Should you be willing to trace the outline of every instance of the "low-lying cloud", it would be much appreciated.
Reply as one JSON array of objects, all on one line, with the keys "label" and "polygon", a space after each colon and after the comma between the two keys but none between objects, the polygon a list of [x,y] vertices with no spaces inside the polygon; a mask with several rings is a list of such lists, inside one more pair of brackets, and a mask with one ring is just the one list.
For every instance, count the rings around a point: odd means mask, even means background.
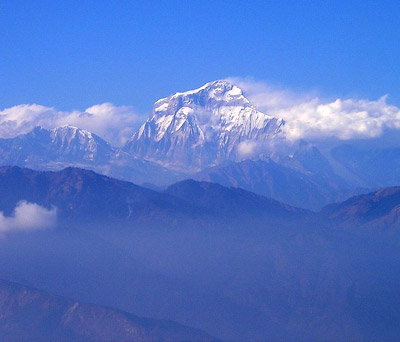
[{"label": "low-lying cloud", "polygon": [[68,124],[93,132],[115,146],[122,146],[132,134],[138,119],[131,107],[125,106],[115,106],[110,103],[104,103],[90,107],[83,111],[75,111],[67,112],[59,111],[54,108],[35,104],[25,104],[12,107],[0,111],[0,138],[8,138],[31,131],[36,126],[40,126],[49,129]]},{"label": "low-lying cloud", "polygon": [[3,212],[0,212],[0,233],[24,231],[31,231],[51,229],[55,227],[57,222],[57,210],[54,206],[52,209],[47,209],[37,204],[25,201],[21,201],[16,206],[11,216],[5,216]]},{"label": "low-lying cloud", "polygon": [[227,80],[242,88],[246,97],[261,111],[267,114],[282,118],[286,121],[283,132],[288,140],[297,140],[301,139],[312,140],[317,140],[333,138],[343,140],[376,138],[380,137],[387,131],[400,129],[400,108],[387,103],[387,95],[376,100],[356,99],[337,99],[333,101],[324,101],[313,93],[307,94],[297,94],[293,92],[272,87],[264,83],[249,79],[231,78]]}]

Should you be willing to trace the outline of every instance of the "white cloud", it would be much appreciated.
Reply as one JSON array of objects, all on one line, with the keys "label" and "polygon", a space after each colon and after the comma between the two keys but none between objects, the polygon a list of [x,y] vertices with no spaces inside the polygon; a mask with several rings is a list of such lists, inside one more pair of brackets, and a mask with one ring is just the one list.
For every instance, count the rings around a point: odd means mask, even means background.
[{"label": "white cloud", "polygon": [[333,101],[325,101],[313,94],[296,94],[290,91],[278,89],[261,82],[256,82],[250,79],[230,78],[229,80],[242,88],[246,97],[261,111],[284,119],[286,123],[283,130],[288,140],[304,139],[309,140],[319,140],[329,138],[344,140],[363,138],[374,138],[381,137],[387,130],[400,130],[400,108],[387,104],[387,95],[373,101],[362,99],[337,99]]},{"label": "white cloud", "polygon": [[133,132],[138,118],[131,108],[126,106],[115,106],[110,103],[104,103],[90,107],[83,111],[75,111],[67,112],[59,111],[54,108],[33,104],[20,105],[4,109],[0,113],[0,137],[7,138],[28,132],[38,125],[50,129],[66,124],[73,125],[93,132],[112,144],[118,146],[123,145]]},{"label": "white cloud", "polygon": [[20,201],[11,216],[5,216],[3,212],[0,212],[0,233],[23,231],[31,231],[49,229],[55,227],[57,220],[57,209],[53,207],[53,208],[49,210],[34,203],[30,203],[26,201]]},{"label": "white cloud", "polygon": [[322,103],[317,99],[295,106],[280,113],[287,123],[284,131],[290,139],[308,138],[306,139],[335,138],[343,140],[362,138],[376,138],[382,136],[388,129],[400,129],[400,109],[392,105],[388,105],[385,96],[375,101],[350,99],[343,100],[339,99],[333,102],[327,103]]},{"label": "white cloud", "polygon": [[239,156],[239,157],[244,158],[254,155],[255,151],[256,153],[257,144],[253,141],[248,140],[241,142],[237,147],[237,152]]}]

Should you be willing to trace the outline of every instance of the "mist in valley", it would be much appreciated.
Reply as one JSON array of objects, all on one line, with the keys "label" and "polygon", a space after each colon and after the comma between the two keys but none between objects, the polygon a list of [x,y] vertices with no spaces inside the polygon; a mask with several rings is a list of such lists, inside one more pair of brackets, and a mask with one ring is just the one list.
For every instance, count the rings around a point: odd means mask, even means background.
[{"label": "mist in valley", "polygon": [[125,226],[111,223],[105,226],[66,225],[47,231],[6,234],[0,241],[0,274],[6,279],[78,300],[116,308],[142,316],[172,320],[207,331],[217,338],[229,340],[320,340],[324,338],[346,340],[372,340],[383,336],[387,339],[394,339],[398,334],[400,275],[394,271],[400,267],[398,255],[399,236],[390,232],[367,232],[356,229],[350,230],[332,229],[322,222],[314,226],[307,224],[270,224],[261,220],[249,226],[247,221],[209,224],[207,228],[194,222],[183,226],[153,225]]}]

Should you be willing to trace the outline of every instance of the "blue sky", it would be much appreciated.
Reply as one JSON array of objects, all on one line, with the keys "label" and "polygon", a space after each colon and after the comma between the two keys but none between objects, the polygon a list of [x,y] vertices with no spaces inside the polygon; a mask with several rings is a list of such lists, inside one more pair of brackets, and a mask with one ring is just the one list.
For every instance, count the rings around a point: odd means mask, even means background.
[{"label": "blue sky", "polygon": [[325,97],[354,97],[374,99],[389,93],[389,102],[400,106],[400,1],[158,1],[12,1],[0,0],[0,108],[26,103],[37,103],[62,110],[83,109],[95,104],[108,101],[116,105],[130,105],[140,112],[149,112],[154,101],[176,91],[182,91],[197,87],[208,81],[231,76],[250,77],[296,91],[317,91]]}]

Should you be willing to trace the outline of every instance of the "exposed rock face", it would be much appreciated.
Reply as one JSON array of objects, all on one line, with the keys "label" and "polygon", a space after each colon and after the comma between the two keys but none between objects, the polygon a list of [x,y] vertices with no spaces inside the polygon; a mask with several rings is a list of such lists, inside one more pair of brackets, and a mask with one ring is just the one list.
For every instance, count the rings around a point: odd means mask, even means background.
[{"label": "exposed rock face", "polygon": [[225,81],[215,81],[206,84],[198,89],[182,93],[177,93],[159,100],[155,103],[152,115],[140,128],[127,143],[125,150],[137,156],[160,162],[167,165],[194,169],[212,165],[226,159],[239,160],[245,158],[255,142],[267,142],[277,136],[284,121],[258,111],[243,94],[241,89]]}]

